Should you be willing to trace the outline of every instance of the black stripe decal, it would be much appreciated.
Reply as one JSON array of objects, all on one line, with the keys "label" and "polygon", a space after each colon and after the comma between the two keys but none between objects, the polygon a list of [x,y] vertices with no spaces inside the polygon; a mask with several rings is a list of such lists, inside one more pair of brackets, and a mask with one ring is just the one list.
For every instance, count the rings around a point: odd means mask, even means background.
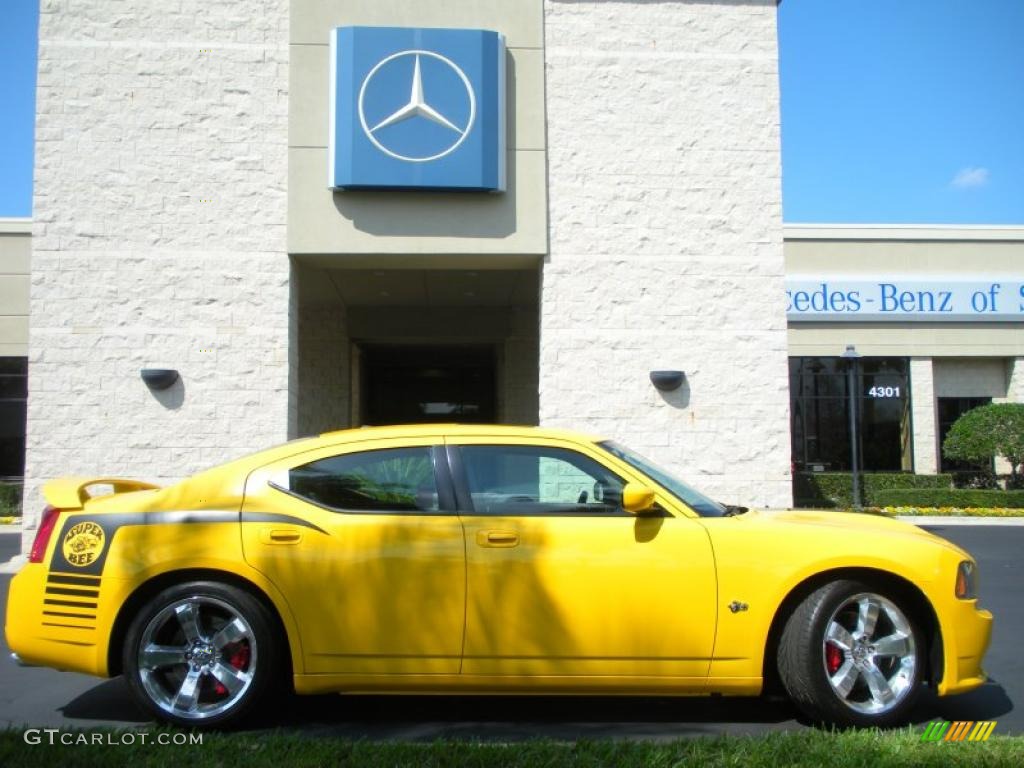
[{"label": "black stripe decal", "polygon": [[42,622],[42,626],[48,626],[66,628],[78,629],[83,630],[94,631],[96,627],[92,626],[71,625],[67,624],[51,622]]},{"label": "black stripe decal", "polygon": [[47,583],[51,584],[99,588],[101,579],[98,577],[81,577],[56,575],[50,574],[47,579]]},{"label": "black stripe decal", "polygon": [[97,590],[88,590],[68,588],[46,587],[44,592],[47,594],[54,594],[74,596],[80,596],[86,598],[98,599],[99,593]]},{"label": "black stripe decal", "polygon": [[[49,582],[73,585],[99,587],[99,579],[114,537],[119,529],[126,526],[138,526],[172,524],[205,524],[218,523],[263,522],[287,524],[310,528],[326,535],[323,529],[303,519],[285,514],[211,509],[150,512],[91,514],[87,511],[76,512],[68,516],[61,527],[51,564],[54,571],[49,576]],[[105,538],[103,549],[96,560],[81,567],[82,574],[74,573],[79,566],[74,566],[65,559],[62,549],[62,544],[73,526],[83,522],[94,523],[102,528]],[[99,594],[53,588],[47,588],[47,592],[96,598]]]},{"label": "black stripe decal", "polygon": [[[238,523],[240,514],[236,511],[219,509],[152,512],[106,513],[92,514],[88,511],[76,511],[67,517],[62,526],[51,563],[51,569],[72,576],[93,576],[97,578],[102,573],[107,555],[111,547],[113,539],[119,529],[126,526],[137,526],[188,523]],[[65,558],[62,546],[71,528],[77,524],[85,522],[94,523],[102,528],[105,539],[102,551],[96,560],[85,565],[69,563]]]},{"label": "black stripe decal", "polygon": [[44,604],[49,605],[63,606],[78,607],[84,609],[96,609],[98,606],[96,602],[78,602],[67,600],[44,599]]},{"label": "black stripe decal", "polygon": [[64,612],[48,611],[43,610],[44,615],[60,617],[75,618],[86,620],[95,620],[97,616],[93,615],[80,614]]},{"label": "black stripe decal", "polygon": [[289,515],[277,513],[249,512],[243,511],[241,515],[241,523],[257,523],[262,522],[287,524],[310,528],[326,535],[328,533],[318,526],[300,518]]}]

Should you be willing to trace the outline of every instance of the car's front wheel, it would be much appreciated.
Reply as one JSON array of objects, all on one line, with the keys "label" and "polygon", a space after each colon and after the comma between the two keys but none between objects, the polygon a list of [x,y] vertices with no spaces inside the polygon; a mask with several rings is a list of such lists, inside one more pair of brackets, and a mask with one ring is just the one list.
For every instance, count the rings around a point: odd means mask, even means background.
[{"label": "car's front wheel", "polygon": [[903,598],[860,582],[841,580],[823,586],[806,597],[788,619],[779,644],[777,660],[780,677],[793,702],[811,719],[841,726],[891,726],[903,721],[920,691],[927,650],[911,605]]},{"label": "car's front wheel", "polygon": [[165,589],[135,616],[127,632],[122,665],[130,688],[137,699],[160,719],[184,726],[225,726],[235,724],[256,708],[273,685],[281,650],[270,614],[261,602],[243,590],[215,582],[190,582]]}]

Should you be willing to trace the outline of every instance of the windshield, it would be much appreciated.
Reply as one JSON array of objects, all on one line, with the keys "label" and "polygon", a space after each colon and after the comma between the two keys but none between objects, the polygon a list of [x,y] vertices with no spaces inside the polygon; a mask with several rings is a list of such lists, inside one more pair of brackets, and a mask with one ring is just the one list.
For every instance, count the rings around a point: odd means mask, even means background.
[{"label": "windshield", "polygon": [[654,480],[681,500],[700,515],[710,517],[719,517],[727,514],[726,507],[708,498],[669,473],[636,453],[612,441],[606,441],[599,444],[602,448]]}]

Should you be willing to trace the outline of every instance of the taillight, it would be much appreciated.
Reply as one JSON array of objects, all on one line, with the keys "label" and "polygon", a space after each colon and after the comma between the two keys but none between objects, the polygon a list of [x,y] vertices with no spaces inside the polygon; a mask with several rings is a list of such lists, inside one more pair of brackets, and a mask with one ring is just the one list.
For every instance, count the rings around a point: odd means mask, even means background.
[{"label": "taillight", "polygon": [[29,563],[38,563],[42,562],[44,556],[61,510],[51,506],[47,506],[44,510],[43,515],[36,533],[30,553],[29,558]]}]

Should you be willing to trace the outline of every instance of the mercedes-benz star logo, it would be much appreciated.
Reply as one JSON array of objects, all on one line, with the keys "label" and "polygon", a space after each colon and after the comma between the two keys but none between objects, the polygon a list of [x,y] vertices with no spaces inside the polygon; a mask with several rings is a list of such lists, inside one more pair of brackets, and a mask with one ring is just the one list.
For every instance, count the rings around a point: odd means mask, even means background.
[{"label": "mercedes-benz star logo", "polygon": [[[360,88],[358,99],[359,118],[365,135],[376,147],[390,157],[409,162],[428,162],[444,157],[457,149],[469,134],[474,124],[476,109],[474,92],[468,77],[453,61],[435,52],[423,50],[406,50],[391,55],[381,60],[369,71]],[[392,61],[404,57],[415,57],[409,100],[406,104],[371,126],[367,119],[364,103],[368,86],[380,70]],[[438,60],[454,71],[464,85],[468,104],[468,116],[465,121],[465,125],[461,127],[425,101],[421,68],[421,57],[428,57]],[[401,123],[415,117],[420,117],[444,127],[452,133],[452,143],[440,152],[423,156],[413,156],[388,149],[377,137],[377,133],[387,127]]]}]

